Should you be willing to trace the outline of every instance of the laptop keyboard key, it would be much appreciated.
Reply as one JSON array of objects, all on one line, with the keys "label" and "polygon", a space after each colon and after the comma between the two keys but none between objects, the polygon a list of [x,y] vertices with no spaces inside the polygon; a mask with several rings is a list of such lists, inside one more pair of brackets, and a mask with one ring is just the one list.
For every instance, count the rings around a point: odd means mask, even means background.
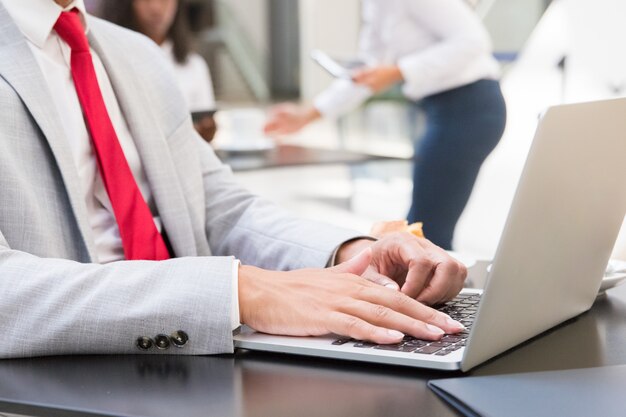
[{"label": "laptop keyboard key", "polygon": [[416,348],[420,348],[425,346],[428,345],[429,342],[415,339],[415,340],[405,342],[405,345],[413,346]]},{"label": "laptop keyboard key", "polygon": [[370,348],[376,346],[377,346],[377,344],[366,342],[358,342],[354,344],[354,347],[361,348]]},{"label": "laptop keyboard key", "polygon": [[429,345],[429,346],[442,347],[447,347],[453,344],[450,342],[442,341],[438,341],[440,342],[434,342]]},{"label": "laptop keyboard key", "polygon": [[437,352],[441,350],[442,349],[441,347],[433,346],[426,346],[422,348],[421,348],[414,352],[418,353],[427,354],[432,354]]},{"label": "laptop keyboard key", "polygon": [[415,346],[405,345],[400,345],[394,344],[392,345],[378,345],[374,347],[374,349],[391,351],[406,352],[413,352],[416,348]]},{"label": "laptop keyboard key", "polygon": [[459,336],[453,335],[444,335],[441,340],[441,341],[452,342],[450,343],[455,343],[459,341],[463,340],[463,338]]}]

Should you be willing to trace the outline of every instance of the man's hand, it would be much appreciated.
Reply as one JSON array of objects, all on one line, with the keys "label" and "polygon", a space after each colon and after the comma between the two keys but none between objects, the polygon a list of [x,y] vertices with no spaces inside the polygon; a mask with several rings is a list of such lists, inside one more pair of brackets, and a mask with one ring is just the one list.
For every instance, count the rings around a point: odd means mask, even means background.
[{"label": "man's hand", "polygon": [[426,239],[418,238],[408,232],[395,232],[387,235],[375,242],[367,240],[356,240],[343,245],[338,252],[337,257],[338,262],[343,262],[355,256],[366,248],[371,246],[372,254],[371,263],[362,276],[373,282],[390,288],[401,289],[402,293],[425,304],[432,305],[450,300],[460,292],[467,274],[467,270],[464,265],[450,256],[443,250]]},{"label": "man's hand", "polygon": [[311,269],[282,272],[269,271],[249,266],[241,266],[239,272],[239,292],[240,316],[241,322],[261,332],[280,335],[303,336],[325,335],[331,333],[384,344],[397,343],[407,334],[423,339],[437,340],[445,333],[457,333],[464,327],[445,314],[425,306],[401,292],[378,285],[360,277],[373,261],[371,249],[367,249],[345,263],[326,269]]},{"label": "man's hand", "polygon": [[357,70],[352,76],[352,80],[357,84],[366,86],[375,93],[378,93],[386,90],[393,86],[393,85],[403,81],[403,76],[398,66],[390,65],[388,66],[379,66]]},{"label": "man's hand", "polygon": [[196,130],[205,141],[209,143],[212,141],[217,131],[217,125],[213,116],[206,116],[194,124],[194,127]]},{"label": "man's hand", "polygon": [[302,106],[288,103],[284,103],[276,106],[270,110],[268,119],[264,128],[264,132],[269,135],[284,135],[296,133],[308,124],[322,117],[318,110],[311,106]]}]

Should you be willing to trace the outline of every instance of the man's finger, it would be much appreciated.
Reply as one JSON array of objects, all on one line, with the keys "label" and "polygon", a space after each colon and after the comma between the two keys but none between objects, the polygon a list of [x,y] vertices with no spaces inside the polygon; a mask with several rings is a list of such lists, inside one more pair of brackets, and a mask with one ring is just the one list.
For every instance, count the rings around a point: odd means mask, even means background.
[{"label": "man's finger", "polygon": [[412,298],[417,298],[421,291],[428,286],[429,282],[433,275],[435,263],[430,255],[424,251],[417,238],[411,238],[409,243],[401,245],[399,252],[403,263],[408,266],[408,270],[405,282],[401,290],[405,294]]},{"label": "man's finger", "polygon": [[384,275],[377,272],[374,268],[370,266],[361,276],[369,281],[396,291],[400,289],[399,284],[392,279]]},{"label": "man's finger", "polygon": [[388,344],[399,343],[405,335],[397,330],[391,330],[373,325],[361,319],[344,313],[335,312],[328,318],[328,331],[336,334],[350,337],[359,340],[365,340],[380,344]]},{"label": "man's finger", "polygon": [[433,305],[447,301],[451,299],[458,294],[462,288],[467,274],[466,267],[455,260],[446,260],[438,263],[434,270],[433,276],[429,282],[428,286],[420,293],[417,299],[426,304]]},{"label": "man's finger", "polygon": [[[354,316],[364,320],[369,323],[379,327],[396,330],[420,339],[433,340],[438,340],[446,333],[440,327],[408,316],[393,310],[394,309],[381,305],[374,304],[356,300],[344,306],[342,311],[351,316]],[[424,311],[425,315],[430,318],[436,314]]]},{"label": "man's finger", "polygon": [[372,252],[371,248],[367,248],[352,258],[334,267],[330,268],[332,271],[340,273],[347,273],[356,275],[361,276],[368,268],[371,262],[372,256]]},{"label": "man's finger", "polygon": [[427,240],[423,240],[423,244],[425,249],[430,255],[434,263],[433,273],[431,278],[427,285],[417,298],[421,302],[432,305],[447,301],[455,297],[462,288],[467,275],[467,270],[464,265],[452,257],[442,249]]},{"label": "man's finger", "polygon": [[370,303],[374,305],[383,306],[411,318],[411,319],[433,325],[441,329],[447,333],[457,333],[465,328],[462,324],[452,319],[447,315],[424,305],[412,298],[398,291],[393,291],[374,286],[359,289],[358,299]]}]

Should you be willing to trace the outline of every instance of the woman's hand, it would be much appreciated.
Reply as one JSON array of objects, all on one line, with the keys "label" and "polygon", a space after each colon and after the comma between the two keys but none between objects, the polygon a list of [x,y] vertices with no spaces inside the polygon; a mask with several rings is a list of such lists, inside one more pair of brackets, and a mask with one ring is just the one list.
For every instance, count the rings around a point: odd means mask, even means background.
[{"label": "woman's hand", "polygon": [[394,65],[387,65],[385,66],[379,66],[357,70],[352,76],[352,80],[357,84],[366,86],[375,93],[379,93],[388,89],[394,85],[404,80],[402,73],[399,67]]},{"label": "woman's hand", "polygon": [[217,131],[217,125],[213,116],[206,116],[193,124],[196,130],[205,141],[209,143],[212,141]]},{"label": "woman's hand", "polygon": [[264,132],[269,135],[284,135],[296,133],[308,124],[315,120],[319,119],[321,115],[318,110],[311,106],[304,106],[288,103],[284,103],[271,108],[269,116],[264,128]]}]

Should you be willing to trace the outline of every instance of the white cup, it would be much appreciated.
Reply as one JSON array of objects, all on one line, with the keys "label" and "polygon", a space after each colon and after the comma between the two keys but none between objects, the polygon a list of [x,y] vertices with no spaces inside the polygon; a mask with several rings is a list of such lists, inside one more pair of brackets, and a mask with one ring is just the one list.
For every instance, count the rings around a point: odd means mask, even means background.
[{"label": "white cup", "polygon": [[231,129],[231,140],[238,143],[257,143],[261,140],[263,141],[267,139],[264,133],[263,129],[266,122],[266,115],[263,110],[254,108],[247,108],[243,109],[235,109],[228,111]]}]

